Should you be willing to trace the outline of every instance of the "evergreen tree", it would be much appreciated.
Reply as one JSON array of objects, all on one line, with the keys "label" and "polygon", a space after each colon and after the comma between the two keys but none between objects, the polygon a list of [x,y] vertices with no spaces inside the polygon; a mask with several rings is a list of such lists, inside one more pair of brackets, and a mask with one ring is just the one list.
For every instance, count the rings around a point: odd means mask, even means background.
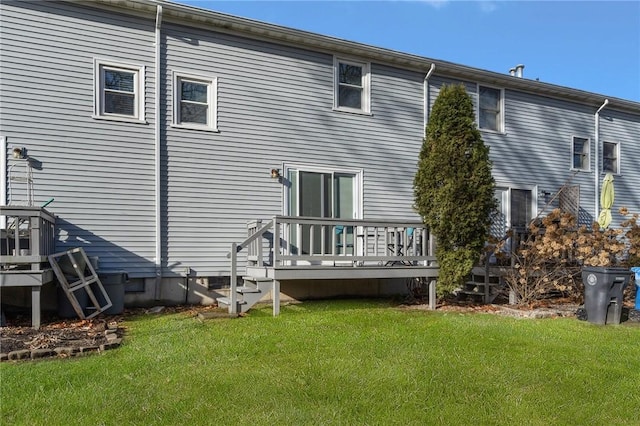
[{"label": "evergreen tree", "polygon": [[483,247],[488,237],[491,211],[495,208],[494,191],[495,183],[491,173],[491,163],[489,159],[489,149],[484,143],[476,126],[473,104],[463,85],[443,86],[433,106],[419,158],[418,169],[414,179],[415,208],[436,239],[436,255],[440,268],[438,291],[440,295],[450,292],[462,284],[474,265],[479,261]]}]

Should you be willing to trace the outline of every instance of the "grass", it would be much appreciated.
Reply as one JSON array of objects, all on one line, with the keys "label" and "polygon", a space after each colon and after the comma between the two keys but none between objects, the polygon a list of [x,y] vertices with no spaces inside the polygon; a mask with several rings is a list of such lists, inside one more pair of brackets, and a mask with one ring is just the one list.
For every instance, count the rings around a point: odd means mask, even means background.
[{"label": "grass", "polygon": [[1,424],[40,425],[268,424],[407,425],[441,424],[454,425],[639,425],[638,412],[640,405],[640,326],[597,326],[572,319],[515,319],[486,314],[470,314],[401,310],[383,301],[326,301],[284,306],[279,317],[271,317],[270,306],[253,310],[246,318],[209,320],[203,323],[185,313],[137,317],[126,320],[127,334],[123,347],[90,357],[1,364]]}]

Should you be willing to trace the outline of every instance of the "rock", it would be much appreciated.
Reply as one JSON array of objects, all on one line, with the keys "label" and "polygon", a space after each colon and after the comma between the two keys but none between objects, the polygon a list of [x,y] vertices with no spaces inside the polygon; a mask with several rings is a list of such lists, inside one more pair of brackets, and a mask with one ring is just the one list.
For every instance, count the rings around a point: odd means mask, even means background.
[{"label": "rock", "polygon": [[157,314],[163,311],[166,308],[163,306],[155,306],[146,311],[147,314]]},{"label": "rock", "polygon": [[116,333],[114,332],[115,333],[110,333],[105,336],[107,340],[107,343],[110,343],[114,341],[119,339]]},{"label": "rock", "polygon": [[27,349],[22,349],[24,350],[20,350],[9,352],[8,355],[8,359],[11,360],[18,360],[29,359],[31,356],[31,351]]},{"label": "rock", "polygon": [[103,351],[116,348],[120,346],[122,339],[119,338],[115,340],[105,344],[100,345],[100,350]]},{"label": "rock", "polygon": [[53,356],[55,352],[53,350],[45,349],[35,349],[31,351],[31,359],[45,358],[48,357]]},{"label": "rock", "polygon": [[76,350],[72,347],[59,347],[54,349],[54,353],[61,356],[72,356]]},{"label": "rock", "polygon": [[99,346],[89,346],[85,347],[81,347],[79,352],[84,354],[87,353],[96,352],[99,350]]}]

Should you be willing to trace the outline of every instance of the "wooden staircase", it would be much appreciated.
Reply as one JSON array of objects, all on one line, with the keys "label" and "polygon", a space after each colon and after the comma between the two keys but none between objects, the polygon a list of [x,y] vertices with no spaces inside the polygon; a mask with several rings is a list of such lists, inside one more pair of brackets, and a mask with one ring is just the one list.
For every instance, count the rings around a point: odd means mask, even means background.
[{"label": "wooden staircase", "polygon": [[[236,295],[235,300],[236,306],[235,313],[245,313],[250,309],[268,293],[272,290],[273,284],[273,280],[266,278],[262,278],[246,276],[243,279],[243,285],[235,288]],[[220,297],[216,299],[219,307],[230,307],[233,302],[231,297]]]}]

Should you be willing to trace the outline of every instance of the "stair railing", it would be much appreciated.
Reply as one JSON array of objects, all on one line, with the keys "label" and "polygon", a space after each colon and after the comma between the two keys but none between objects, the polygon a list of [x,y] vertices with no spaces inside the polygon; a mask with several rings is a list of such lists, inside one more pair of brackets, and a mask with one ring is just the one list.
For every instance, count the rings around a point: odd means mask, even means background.
[{"label": "stair railing", "polygon": [[240,243],[231,243],[231,252],[227,254],[227,258],[230,258],[231,267],[230,276],[230,293],[229,297],[230,303],[229,307],[230,313],[234,314],[237,313],[237,254],[245,248],[256,244],[255,249],[259,264],[262,264],[261,238],[267,231],[273,227],[274,222],[270,221],[261,227],[261,221],[255,221],[249,224],[249,231],[250,235],[243,241]]}]

